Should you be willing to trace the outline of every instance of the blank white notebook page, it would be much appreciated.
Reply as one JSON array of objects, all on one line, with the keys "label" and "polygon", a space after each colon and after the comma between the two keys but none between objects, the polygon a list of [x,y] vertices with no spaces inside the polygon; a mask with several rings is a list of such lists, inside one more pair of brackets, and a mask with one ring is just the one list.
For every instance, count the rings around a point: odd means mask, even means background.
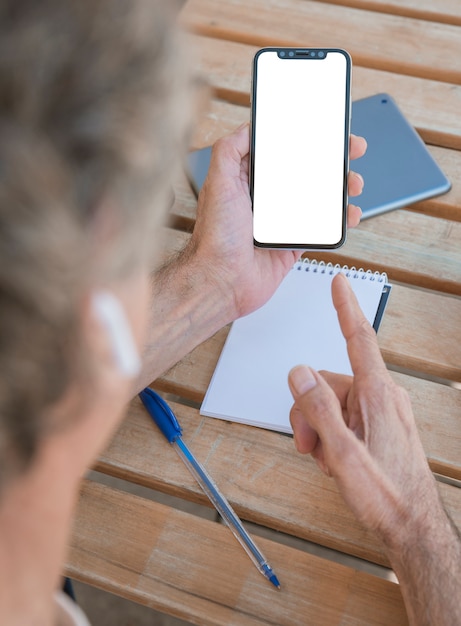
[{"label": "blank white notebook page", "polygon": [[297,364],[307,364],[318,370],[324,369],[347,374],[352,374],[344,338],[341,333],[331,296],[331,283],[334,275],[340,271],[347,274],[364,314],[373,326],[383,293],[387,294],[390,288],[386,275],[322,264],[299,262],[291,270],[269,302],[253,313],[234,322],[231,329],[211,381],[201,408],[201,414],[290,433],[289,413],[293,400],[288,387],[287,378],[290,369]]}]

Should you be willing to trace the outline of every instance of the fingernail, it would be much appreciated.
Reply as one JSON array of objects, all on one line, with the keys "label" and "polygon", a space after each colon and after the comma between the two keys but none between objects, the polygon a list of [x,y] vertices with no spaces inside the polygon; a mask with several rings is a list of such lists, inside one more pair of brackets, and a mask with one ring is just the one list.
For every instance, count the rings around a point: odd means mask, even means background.
[{"label": "fingernail", "polygon": [[235,132],[237,132],[241,130],[247,126],[248,126],[249,123],[247,121],[243,123],[237,127]]},{"label": "fingernail", "polygon": [[307,366],[303,365],[299,365],[292,369],[289,375],[291,384],[293,390],[298,397],[302,395],[314,387],[317,383],[311,369]]},{"label": "fingernail", "polygon": [[361,181],[362,186],[364,186],[364,180],[360,173],[356,172],[354,172],[355,176]]}]

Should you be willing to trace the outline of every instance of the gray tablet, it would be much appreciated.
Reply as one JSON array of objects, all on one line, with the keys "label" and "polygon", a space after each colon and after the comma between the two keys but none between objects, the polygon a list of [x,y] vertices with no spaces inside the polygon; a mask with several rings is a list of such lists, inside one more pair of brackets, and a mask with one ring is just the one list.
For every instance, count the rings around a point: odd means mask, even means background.
[{"label": "gray tablet", "polygon": [[370,217],[445,193],[450,189],[451,184],[432,157],[421,138],[399,109],[390,95],[382,93],[353,102],[351,132],[366,138],[368,146],[365,156],[352,162],[350,168],[364,176],[365,185],[362,195],[356,199],[363,212],[362,219]]},{"label": "gray tablet", "polygon": [[[445,193],[450,189],[451,184],[432,157],[419,135],[402,114],[390,95],[382,93],[353,102],[351,131],[366,138],[368,145],[367,152],[363,157],[352,162],[350,167],[363,176],[365,183],[363,193],[355,200],[363,211],[362,220],[370,217]],[[211,147],[189,153],[187,169],[190,181],[197,195],[207,174],[211,153]]]},{"label": "gray tablet", "polygon": [[200,190],[206,178],[210,162],[212,147],[206,147],[204,148],[190,152],[187,157],[186,169],[186,173],[195,195],[198,196]]}]

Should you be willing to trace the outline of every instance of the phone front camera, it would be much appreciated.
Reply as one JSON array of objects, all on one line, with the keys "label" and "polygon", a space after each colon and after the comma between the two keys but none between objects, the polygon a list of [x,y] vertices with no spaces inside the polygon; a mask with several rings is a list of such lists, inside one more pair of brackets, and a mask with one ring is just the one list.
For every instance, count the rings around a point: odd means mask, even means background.
[{"label": "phone front camera", "polygon": [[310,55],[312,58],[316,56],[316,54],[313,50],[312,52],[311,50]]},{"label": "phone front camera", "polygon": [[319,51],[318,53],[318,57],[320,58],[324,58],[325,57],[325,53],[323,51]]},{"label": "phone front camera", "polygon": [[285,51],[281,50],[283,51],[279,51],[279,57],[285,57],[286,54]]},{"label": "phone front camera", "polygon": [[291,51],[288,53],[290,57],[293,57],[294,56],[294,52],[292,51]]}]

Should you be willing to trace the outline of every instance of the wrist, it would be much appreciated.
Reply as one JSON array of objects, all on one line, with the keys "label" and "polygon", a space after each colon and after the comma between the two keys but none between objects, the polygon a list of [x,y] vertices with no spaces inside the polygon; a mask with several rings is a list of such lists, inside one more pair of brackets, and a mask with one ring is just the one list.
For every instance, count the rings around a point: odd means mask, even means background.
[{"label": "wrist", "polygon": [[169,369],[200,344],[232,320],[233,307],[232,302],[232,295],[216,288],[211,263],[201,259],[192,246],[188,244],[185,249],[157,270],[152,277],[152,296],[150,314],[150,325],[143,355],[143,370],[136,385],[136,389],[141,389]]},{"label": "wrist", "polygon": [[427,515],[420,517],[406,528],[406,540],[402,541],[403,533],[398,533],[400,540],[388,545],[388,554],[391,566],[397,577],[406,607],[410,624],[417,626],[436,624],[444,625],[460,623],[461,613],[457,596],[457,587],[461,572],[461,540],[459,531],[454,525],[439,500],[436,508],[427,510]]},{"label": "wrist", "polygon": [[459,535],[443,506],[435,485],[434,486],[435,495],[431,493],[428,498],[420,498],[417,505],[413,504],[411,509],[395,528],[395,532],[388,534],[384,539],[385,548],[392,566],[398,574],[399,569],[405,568],[410,560],[414,561],[420,555],[422,565],[430,554],[444,553],[452,545],[459,545]]},{"label": "wrist", "polygon": [[236,281],[231,277],[232,263],[219,255],[211,252],[199,244],[195,245],[193,236],[178,258],[179,272],[183,276],[183,280],[187,282],[192,293],[196,292],[202,300],[206,300],[209,319],[213,326],[208,335],[210,335],[240,316],[234,285]]}]

